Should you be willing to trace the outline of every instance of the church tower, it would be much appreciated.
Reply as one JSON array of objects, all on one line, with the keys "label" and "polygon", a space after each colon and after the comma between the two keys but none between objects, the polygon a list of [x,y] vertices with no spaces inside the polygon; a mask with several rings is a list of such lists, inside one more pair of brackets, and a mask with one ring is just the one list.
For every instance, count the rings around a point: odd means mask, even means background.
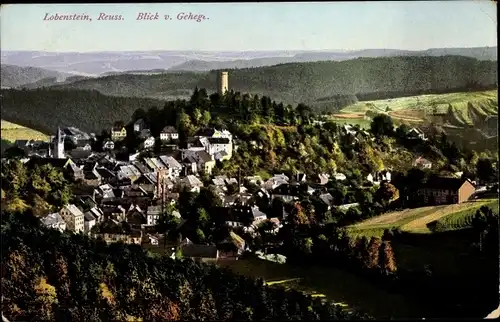
[{"label": "church tower", "polygon": [[54,157],[58,159],[62,159],[65,158],[64,153],[64,137],[61,132],[60,128],[58,127],[57,133],[55,138],[55,142],[54,153],[55,153]]}]

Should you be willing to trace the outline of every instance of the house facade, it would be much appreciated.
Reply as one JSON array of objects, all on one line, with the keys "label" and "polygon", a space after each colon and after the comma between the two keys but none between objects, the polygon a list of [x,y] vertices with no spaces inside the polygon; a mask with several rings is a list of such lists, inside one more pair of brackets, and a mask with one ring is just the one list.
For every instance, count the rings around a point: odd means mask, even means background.
[{"label": "house facade", "polygon": [[410,207],[442,205],[447,204],[457,204],[465,202],[469,200],[471,196],[475,193],[476,189],[472,182],[467,179],[448,178],[442,177],[437,177],[433,178],[430,178],[427,182],[419,184],[403,191],[402,197],[400,189],[400,197],[405,204]]},{"label": "house facade", "polygon": [[127,136],[127,132],[125,127],[113,127],[111,130],[111,139],[114,141],[118,141],[122,140]]},{"label": "house facade", "polygon": [[84,232],[84,215],[80,209],[73,204],[70,204],[65,206],[61,209],[59,213],[63,219],[66,223],[67,229],[73,231],[77,233]]},{"label": "house facade", "polygon": [[42,224],[47,227],[49,228],[56,229],[62,232],[62,231],[66,230],[67,225],[66,224],[66,223],[62,217],[59,213],[52,213],[41,219]]},{"label": "house facade", "polygon": [[148,149],[154,147],[155,143],[155,138],[153,136],[149,136],[141,143],[141,147],[144,149]]},{"label": "house facade", "polygon": [[160,140],[164,141],[168,141],[175,140],[179,139],[179,134],[176,129],[172,126],[165,126],[160,133]]},{"label": "house facade", "polygon": [[103,146],[102,145],[103,150],[113,150],[115,146],[113,141],[109,140],[105,140],[107,141],[104,141]]}]

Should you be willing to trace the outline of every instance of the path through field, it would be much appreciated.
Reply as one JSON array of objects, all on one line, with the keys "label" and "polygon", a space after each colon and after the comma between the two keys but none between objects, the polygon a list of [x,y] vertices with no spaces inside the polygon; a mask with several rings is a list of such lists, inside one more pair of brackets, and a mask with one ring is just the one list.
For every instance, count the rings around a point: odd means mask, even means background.
[{"label": "path through field", "polygon": [[466,215],[469,210],[474,211],[484,205],[492,203],[492,200],[476,200],[458,204],[435,206],[423,207],[387,213],[348,227],[351,232],[355,232],[361,236],[363,231],[369,232],[370,231],[380,233],[385,229],[390,229],[394,227],[398,227],[404,231],[423,233],[430,233],[426,224],[454,214],[461,214]]},{"label": "path through field", "polygon": [[474,208],[478,205],[472,201],[471,203],[455,204],[446,206],[446,207],[438,209],[430,213],[425,216],[418,218],[402,226],[401,229],[407,231],[413,231],[417,232],[424,231],[428,231],[427,224],[431,222],[439,219],[453,213]]}]

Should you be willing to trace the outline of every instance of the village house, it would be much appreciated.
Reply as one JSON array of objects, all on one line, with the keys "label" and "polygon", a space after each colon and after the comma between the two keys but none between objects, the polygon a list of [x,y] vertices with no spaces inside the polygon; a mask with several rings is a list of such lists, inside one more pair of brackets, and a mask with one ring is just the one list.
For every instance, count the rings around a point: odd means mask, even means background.
[{"label": "village house", "polygon": [[140,132],[145,129],[146,129],[146,124],[144,120],[145,119],[139,118],[141,119],[136,120],[133,125],[134,132]]},{"label": "village house", "polygon": [[295,201],[293,200],[298,200],[300,195],[300,185],[296,184],[289,184],[285,183],[280,185],[274,189],[272,191],[271,199],[279,198],[277,197],[281,198],[286,202]]},{"label": "village house", "polygon": [[74,180],[84,180],[85,177],[83,169],[78,166],[77,164],[73,163],[71,163],[68,168],[68,170]]},{"label": "village house", "polygon": [[424,141],[428,139],[426,139],[424,134],[420,129],[416,128],[411,128],[408,132],[406,137],[408,138],[406,139],[415,140],[417,139],[424,140]]},{"label": "village house", "polygon": [[232,231],[231,230],[228,237],[217,246],[219,253],[219,259],[233,260],[237,260],[241,256],[245,250],[246,243],[242,238]]},{"label": "village house", "polygon": [[377,172],[375,172],[372,174],[370,173],[366,178],[366,180],[376,185],[378,185],[381,183],[379,182],[385,181],[390,182],[391,180],[391,174],[389,171],[385,170]]},{"label": "village house", "polygon": [[126,210],[122,205],[110,204],[102,204],[101,209],[101,210],[104,215],[105,220],[115,219],[116,220],[121,222],[126,220]]},{"label": "village house", "polygon": [[58,212],[66,223],[67,229],[75,232],[79,233],[84,231],[84,215],[80,209],[73,204],[67,204]]},{"label": "village house", "polygon": [[167,175],[172,178],[177,178],[180,176],[182,169],[182,165],[176,160],[173,157],[169,156],[161,155],[163,156],[159,156],[159,158],[166,166],[168,173]]},{"label": "village house", "polygon": [[96,220],[96,224],[102,222],[104,219],[104,214],[101,209],[97,206],[93,206],[89,211],[93,216]]},{"label": "village house", "polygon": [[207,174],[211,174],[213,169],[216,164],[214,157],[208,153],[204,149],[199,150],[191,148],[192,149],[181,150],[181,159],[185,160],[186,159],[191,162],[193,161],[196,162],[196,171],[202,171]]},{"label": "village house", "polygon": [[161,205],[159,206],[149,206],[147,209],[146,217],[148,226],[155,226],[157,223],[162,213],[162,207]]},{"label": "village house", "polygon": [[107,243],[122,242],[126,244],[132,244],[141,245],[142,243],[142,232],[140,231],[132,231],[132,232],[128,234],[122,233],[96,233],[92,235],[97,238],[97,237],[101,238]]},{"label": "village house", "polygon": [[209,262],[216,261],[219,257],[219,251],[215,245],[198,245],[191,243],[185,243],[180,247],[183,257],[192,259],[196,262]]},{"label": "village house", "polygon": [[148,224],[146,217],[142,210],[139,207],[135,206],[126,213],[126,221],[132,228],[139,229]]},{"label": "village house", "polygon": [[316,183],[322,186],[326,185],[329,181],[330,175],[325,173],[322,173],[317,175],[318,177],[316,181]]},{"label": "village house", "polygon": [[154,147],[155,143],[155,138],[153,136],[149,136],[143,140],[140,145],[140,148],[143,149],[149,149],[153,147]]},{"label": "village house", "polygon": [[208,146],[206,147],[207,153],[214,156],[218,155],[217,159],[224,160],[229,160],[232,156],[233,147],[231,139],[226,137],[213,137],[208,139]]},{"label": "village house", "polygon": [[472,182],[468,179],[464,179],[441,177],[431,177],[426,181],[417,185],[411,185],[406,189],[400,189],[400,198],[405,205],[409,207],[428,206],[447,204],[456,204],[468,201],[475,193],[476,189]]},{"label": "village house", "polygon": [[179,139],[179,134],[176,129],[172,126],[165,126],[160,133],[160,140],[165,141],[170,141]]},{"label": "village house", "polygon": [[111,140],[115,141],[119,141],[124,139],[127,135],[127,132],[125,127],[123,126],[116,126],[111,128]]},{"label": "village house", "polygon": [[52,213],[50,214],[49,214],[45,217],[41,219],[41,223],[45,226],[49,228],[56,229],[62,232],[62,231],[66,230],[67,225],[66,224],[66,223],[59,213]]},{"label": "village house", "polygon": [[275,175],[266,181],[263,186],[264,186],[264,188],[268,190],[272,190],[283,184],[288,184],[289,180],[289,179],[286,175],[282,174],[279,174]]},{"label": "village house", "polygon": [[84,232],[86,233],[90,233],[91,229],[95,226],[97,222],[91,211],[88,211],[84,213]]},{"label": "village house", "polygon": [[324,202],[326,206],[327,204],[327,209],[330,210],[334,204],[334,200],[333,196],[329,193],[319,194],[319,199]]},{"label": "village house", "polygon": [[75,127],[68,127],[62,129],[63,134],[65,138],[70,140],[74,143],[73,144],[77,145],[80,143],[79,142],[83,141],[87,143],[91,140],[91,136],[87,133]]},{"label": "village house", "polygon": [[185,187],[190,191],[199,193],[200,192],[200,188],[203,187],[203,184],[196,176],[192,175],[187,175],[189,176],[183,178],[180,180],[180,184]]},{"label": "village house", "polygon": [[430,169],[432,166],[432,162],[422,157],[418,157],[413,163],[413,167],[419,167],[425,169]]},{"label": "village house", "polygon": [[102,149],[105,150],[114,150],[115,146],[114,142],[110,140],[106,140],[103,142]]}]

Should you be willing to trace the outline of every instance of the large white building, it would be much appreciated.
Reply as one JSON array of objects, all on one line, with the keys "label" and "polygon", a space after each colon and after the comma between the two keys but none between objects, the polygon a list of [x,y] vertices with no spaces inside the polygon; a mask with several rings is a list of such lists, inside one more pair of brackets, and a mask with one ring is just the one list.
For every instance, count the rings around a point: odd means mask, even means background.
[{"label": "large white building", "polygon": [[64,206],[59,213],[66,223],[68,231],[69,230],[79,233],[84,231],[84,215],[80,209],[73,204],[69,204]]}]

